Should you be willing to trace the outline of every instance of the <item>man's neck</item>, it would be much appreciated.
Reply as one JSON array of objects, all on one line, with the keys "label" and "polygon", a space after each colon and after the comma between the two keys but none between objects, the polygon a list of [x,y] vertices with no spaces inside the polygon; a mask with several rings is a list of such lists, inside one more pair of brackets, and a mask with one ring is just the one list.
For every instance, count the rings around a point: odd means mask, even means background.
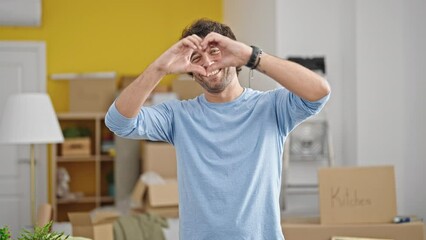
[{"label": "man's neck", "polygon": [[225,90],[219,93],[212,93],[205,91],[204,94],[207,101],[213,103],[223,103],[232,101],[239,97],[243,92],[244,88],[242,87],[237,79],[236,81],[232,81],[225,89]]}]

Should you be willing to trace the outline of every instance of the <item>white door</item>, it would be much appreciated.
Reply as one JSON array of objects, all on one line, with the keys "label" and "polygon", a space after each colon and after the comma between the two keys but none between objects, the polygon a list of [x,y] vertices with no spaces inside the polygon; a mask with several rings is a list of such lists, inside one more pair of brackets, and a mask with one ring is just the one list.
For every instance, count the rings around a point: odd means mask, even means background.
[{"label": "white door", "polygon": [[[18,237],[17,232],[31,224],[30,203],[30,191],[29,146],[21,145],[0,145],[0,226],[8,225],[11,229],[14,238]],[[45,92],[46,88],[46,73],[45,46],[44,42],[10,42],[0,41],[0,117],[1,119],[6,99],[10,94],[24,92]],[[47,201],[47,149],[46,145],[36,145],[35,151],[36,161],[36,200],[38,205]]]}]

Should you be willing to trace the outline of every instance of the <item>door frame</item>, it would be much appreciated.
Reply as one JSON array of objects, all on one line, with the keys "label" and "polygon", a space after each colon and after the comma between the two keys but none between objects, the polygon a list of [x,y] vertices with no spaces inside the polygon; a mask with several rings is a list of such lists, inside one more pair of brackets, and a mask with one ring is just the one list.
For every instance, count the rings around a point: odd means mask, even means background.
[{"label": "door frame", "polygon": [[39,65],[38,70],[38,74],[37,79],[41,80],[38,85],[38,91],[45,93],[46,91],[46,77],[47,79],[46,70],[46,45],[44,41],[0,41],[0,48],[2,48],[6,51],[11,50],[9,51],[24,50],[36,53],[38,57],[38,63]]},{"label": "door frame", "polygon": [[[21,92],[38,92],[45,93],[46,91],[47,80],[46,67],[46,43],[43,41],[0,41],[0,52],[25,52],[34,53],[36,57],[36,64],[35,68],[36,74],[34,81],[39,81],[34,84],[35,89],[25,90],[21,85],[19,88]],[[46,203],[48,200],[49,182],[47,165],[49,166],[48,162],[47,145],[45,144],[35,144],[36,174],[36,200],[37,206],[42,203]],[[28,152],[27,156],[19,155],[18,164],[19,169],[22,169],[22,163],[25,163],[29,162],[29,145],[17,145],[17,151]],[[25,227],[31,222],[30,212],[21,212],[19,217],[20,221],[20,228]],[[22,177],[18,177],[18,181],[22,181]],[[29,175],[29,165],[28,168],[28,173],[22,173]],[[21,183],[30,185],[28,180],[27,183]],[[28,205],[30,204],[28,198]],[[24,160],[20,159],[24,157]],[[29,197],[29,190],[28,195]]]}]

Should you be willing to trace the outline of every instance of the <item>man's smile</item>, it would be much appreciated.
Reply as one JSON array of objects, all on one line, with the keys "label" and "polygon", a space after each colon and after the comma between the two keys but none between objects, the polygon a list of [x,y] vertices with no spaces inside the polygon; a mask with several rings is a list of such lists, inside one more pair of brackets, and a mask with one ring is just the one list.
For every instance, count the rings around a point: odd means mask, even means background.
[{"label": "man's smile", "polygon": [[222,70],[219,69],[214,71],[213,71],[207,74],[207,77],[214,76],[212,75],[216,75]]}]

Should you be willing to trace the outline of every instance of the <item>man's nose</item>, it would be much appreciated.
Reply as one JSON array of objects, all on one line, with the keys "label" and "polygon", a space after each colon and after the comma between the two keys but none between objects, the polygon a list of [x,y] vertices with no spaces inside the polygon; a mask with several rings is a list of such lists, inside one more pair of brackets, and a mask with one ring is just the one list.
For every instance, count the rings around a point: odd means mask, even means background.
[{"label": "man's nose", "polygon": [[204,59],[202,66],[206,68],[213,64],[214,63],[212,59],[206,54],[202,57],[204,58],[203,61]]}]

